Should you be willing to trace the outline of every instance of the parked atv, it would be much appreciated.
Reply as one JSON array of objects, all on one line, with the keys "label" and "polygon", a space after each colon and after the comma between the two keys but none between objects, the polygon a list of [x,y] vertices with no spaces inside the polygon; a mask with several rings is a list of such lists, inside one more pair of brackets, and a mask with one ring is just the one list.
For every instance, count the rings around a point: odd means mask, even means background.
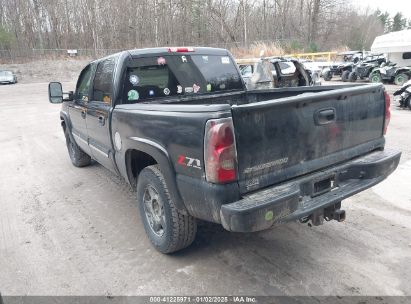
[{"label": "parked atv", "polygon": [[348,77],[351,72],[352,72],[353,68],[356,65],[352,62],[344,62],[346,63],[342,63],[337,66],[333,65],[328,68],[323,69],[323,76],[324,80],[329,81],[331,80],[333,76],[341,76],[341,80],[345,82],[348,81]]},{"label": "parked atv", "polygon": [[352,71],[348,74],[348,81],[353,82],[355,82],[358,78],[362,80],[363,79],[368,79],[372,71],[376,68],[380,67],[381,64],[386,62],[386,60],[383,54],[379,54],[377,55],[370,55],[353,67]]},{"label": "parked atv", "polygon": [[332,64],[328,67],[324,69],[322,74],[325,81],[329,81],[335,76],[341,76],[342,81],[348,81],[348,76],[352,70],[355,64],[362,60],[364,54],[360,51],[352,51],[348,52],[345,52],[337,54],[337,57],[341,57],[343,61],[339,62],[337,61]]},{"label": "parked atv", "polygon": [[377,82],[382,82],[386,81],[401,86],[409,80],[411,79],[411,67],[397,67],[395,63],[389,63],[385,64],[383,63],[380,68],[375,68],[371,73],[369,77],[370,82],[379,83]]},{"label": "parked atv", "polygon": [[411,80],[410,80],[404,84],[403,85],[401,88],[396,91],[395,91],[393,95],[396,96],[396,99],[399,103],[399,107],[404,108],[409,108],[411,111]]}]

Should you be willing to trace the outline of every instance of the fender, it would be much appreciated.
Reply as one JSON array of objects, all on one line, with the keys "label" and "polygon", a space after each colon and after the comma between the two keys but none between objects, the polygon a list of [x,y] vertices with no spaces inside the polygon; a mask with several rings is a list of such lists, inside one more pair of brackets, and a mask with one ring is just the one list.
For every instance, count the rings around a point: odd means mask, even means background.
[{"label": "fender", "polygon": [[406,68],[399,68],[396,72],[395,74],[396,76],[401,73],[408,74],[406,75],[411,75],[411,70]]},{"label": "fender", "polygon": [[178,189],[176,181],[176,174],[173,167],[167,150],[159,144],[151,140],[137,137],[129,137],[124,140],[122,149],[115,154],[115,159],[120,172],[129,184],[131,184],[127,171],[126,164],[126,152],[130,150],[135,150],[143,152],[151,156],[159,165],[163,174],[169,189],[169,193],[178,210],[184,214],[188,214],[188,212]]},{"label": "fender", "polygon": [[[70,121],[69,117],[68,113],[62,110],[61,112],[60,110],[60,119],[64,121],[66,128],[68,128],[69,132],[68,133],[72,142],[76,142],[72,134],[71,129],[72,131],[72,127],[71,120]],[[63,125],[63,122],[62,123]],[[64,132],[64,129],[63,130]]]}]

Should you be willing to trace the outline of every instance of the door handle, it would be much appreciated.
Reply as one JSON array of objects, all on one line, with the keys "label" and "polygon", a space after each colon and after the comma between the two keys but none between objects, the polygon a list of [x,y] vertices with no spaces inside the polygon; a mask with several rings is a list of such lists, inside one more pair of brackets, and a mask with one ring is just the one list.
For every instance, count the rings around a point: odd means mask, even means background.
[{"label": "door handle", "polygon": [[98,116],[98,120],[100,125],[103,126],[105,125],[105,117],[103,116]]},{"label": "door handle", "polygon": [[315,112],[314,120],[317,125],[322,125],[330,123],[335,121],[336,119],[336,110],[333,108],[329,108],[327,109],[322,109]]},{"label": "door handle", "polygon": [[84,120],[86,117],[86,112],[87,111],[83,110],[81,112],[81,116]]}]

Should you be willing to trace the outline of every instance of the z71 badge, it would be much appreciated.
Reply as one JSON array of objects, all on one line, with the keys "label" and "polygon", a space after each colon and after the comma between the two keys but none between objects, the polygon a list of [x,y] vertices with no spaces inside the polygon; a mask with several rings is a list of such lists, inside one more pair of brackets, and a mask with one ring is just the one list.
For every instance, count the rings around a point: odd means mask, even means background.
[{"label": "z71 badge", "polygon": [[189,157],[183,155],[179,155],[177,163],[181,165],[186,167],[190,167],[198,169],[201,169],[201,164],[199,159],[197,159]]}]

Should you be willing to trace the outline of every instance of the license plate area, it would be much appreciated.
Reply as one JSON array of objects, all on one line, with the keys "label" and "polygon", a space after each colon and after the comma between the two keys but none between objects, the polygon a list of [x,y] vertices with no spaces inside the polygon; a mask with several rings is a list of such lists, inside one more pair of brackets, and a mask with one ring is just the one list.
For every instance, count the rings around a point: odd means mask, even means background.
[{"label": "license plate area", "polygon": [[335,177],[336,176],[332,175],[325,178],[318,179],[313,181],[311,189],[312,189],[311,193],[311,197],[314,197],[328,192],[332,190],[335,186]]}]

